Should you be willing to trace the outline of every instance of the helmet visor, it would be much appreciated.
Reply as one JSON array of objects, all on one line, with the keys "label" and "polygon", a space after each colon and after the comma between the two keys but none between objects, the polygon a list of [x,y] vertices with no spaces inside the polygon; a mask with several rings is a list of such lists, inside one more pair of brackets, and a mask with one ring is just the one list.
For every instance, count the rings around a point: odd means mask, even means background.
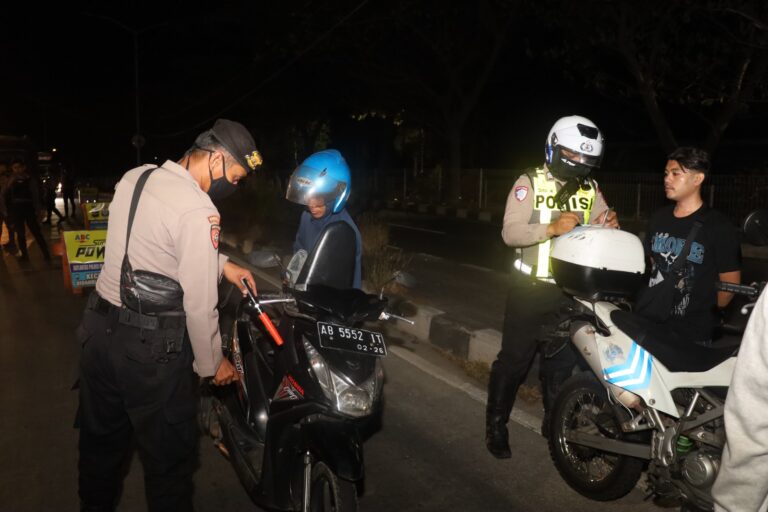
[{"label": "helmet visor", "polygon": [[286,199],[298,204],[307,205],[309,200],[315,198],[323,199],[326,204],[332,203],[346,191],[347,184],[331,177],[323,170],[313,168],[305,165],[301,165],[295,170],[290,179],[286,193]]},{"label": "helmet visor", "polygon": [[571,150],[563,146],[559,146],[558,156],[566,163],[579,164],[592,168],[599,168],[602,160],[602,154],[598,155],[590,155]]}]

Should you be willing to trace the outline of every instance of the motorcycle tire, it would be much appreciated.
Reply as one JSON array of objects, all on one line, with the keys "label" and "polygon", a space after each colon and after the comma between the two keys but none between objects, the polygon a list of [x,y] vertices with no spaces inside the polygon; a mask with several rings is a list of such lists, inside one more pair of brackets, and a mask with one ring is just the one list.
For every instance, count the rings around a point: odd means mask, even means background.
[{"label": "motorcycle tire", "polygon": [[[239,403],[232,385],[222,393],[221,400],[217,405],[217,416],[222,435],[223,444],[226,448],[228,453],[228,459],[239,479],[241,484],[251,499],[256,500],[258,488],[261,477],[261,460],[263,456],[263,447],[251,443],[247,443],[243,433],[246,429],[241,421],[234,417],[232,411],[239,410]],[[252,447],[250,451],[244,449],[245,445]]]},{"label": "motorcycle tire", "polygon": [[358,511],[357,490],[355,483],[341,479],[331,471],[326,464],[319,462],[312,468],[311,476],[310,497],[310,512],[354,512]]},{"label": "motorcycle tire", "polygon": [[563,385],[553,404],[550,419],[549,451],[555,466],[561,476],[571,488],[587,498],[598,501],[611,501],[623,497],[633,489],[640,477],[644,467],[644,461],[633,457],[602,451],[598,449],[568,442],[565,437],[568,431],[576,428],[615,439],[637,441],[636,434],[632,436],[623,433],[620,426],[629,417],[622,417],[625,412],[609,403],[606,390],[591,373],[580,373],[569,378]]}]

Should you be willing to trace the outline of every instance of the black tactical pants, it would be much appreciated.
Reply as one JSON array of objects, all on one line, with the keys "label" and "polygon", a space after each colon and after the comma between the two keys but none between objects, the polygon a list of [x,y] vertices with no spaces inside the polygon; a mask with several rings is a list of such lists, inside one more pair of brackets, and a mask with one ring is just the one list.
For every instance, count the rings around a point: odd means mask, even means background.
[{"label": "black tactical pants", "polygon": [[[503,328],[501,349],[492,365],[489,387],[488,413],[507,418],[512,409],[517,392],[530,368],[534,358],[542,343],[556,335],[556,329],[559,324],[568,318],[570,302],[556,285],[538,281],[532,281],[531,277],[513,274],[511,286],[508,293]],[[541,358],[540,373],[545,408],[549,407],[551,400],[562,382],[569,377],[576,362],[576,357],[569,342],[552,357]]]},{"label": "black tactical pants", "polygon": [[77,336],[83,345],[80,364],[79,453],[79,495],[83,504],[100,510],[113,510],[119,496],[122,482],[135,438],[144,469],[146,497],[149,511],[192,511],[192,476],[197,466],[198,432],[196,417],[198,402],[196,377],[192,371],[193,354],[187,338],[180,353],[167,355],[162,343],[155,342],[147,332],[118,322],[118,308],[110,308],[106,311],[86,310]]}]

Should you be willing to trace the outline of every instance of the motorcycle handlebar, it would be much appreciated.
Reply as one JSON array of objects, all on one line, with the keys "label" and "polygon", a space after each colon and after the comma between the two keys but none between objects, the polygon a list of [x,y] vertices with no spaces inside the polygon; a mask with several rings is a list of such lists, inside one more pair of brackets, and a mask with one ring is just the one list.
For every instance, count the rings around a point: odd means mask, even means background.
[{"label": "motorcycle handlebar", "polygon": [[[267,331],[273,339],[278,346],[284,345],[284,341],[269,317],[261,308],[260,305],[267,302],[257,300],[245,279],[240,280],[245,288],[250,301],[258,314],[258,318],[262,323]],[[277,302],[277,300],[273,300],[270,302]]]},{"label": "motorcycle handlebar", "polygon": [[260,293],[257,295],[253,293],[245,279],[241,279],[241,282],[244,286],[247,292],[247,295],[249,299],[254,306],[277,303],[282,303],[293,302],[296,300],[281,293]]},{"label": "motorcycle handlebar", "polygon": [[719,281],[716,284],[716,290],[737,294],[744,295],[750,298],[754,298],[758,296],[761,290],[764,285],[751,286],[732,283]]}]

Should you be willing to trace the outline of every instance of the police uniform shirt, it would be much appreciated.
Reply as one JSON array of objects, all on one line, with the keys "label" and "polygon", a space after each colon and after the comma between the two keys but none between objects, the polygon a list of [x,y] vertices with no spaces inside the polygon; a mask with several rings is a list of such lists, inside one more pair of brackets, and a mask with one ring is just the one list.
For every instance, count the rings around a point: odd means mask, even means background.
[{"label": "police uniform shirt", "polygon": [[[159,273],[178,281],[184,291],[184,307],[188,332],[195,360],[194,369],[202,377],[213,376],[222,359],[217,309],[218,293],[217,288],[227,257],[218,253],[220,230],[219,213],[209,197],[185,168],[169,160],[149,176],[140,198],[130,236],[129,257],[133,268]],[[114,197],[111,203],[104,265],[96,284],[96,291],[106,300],[116,306],[120,305],[120,270],[125,250],[126,232],[130,204],[137,180],[144,171],[155,166],[145,165],[127,172],[117,185]]]},{"label": "police uniform shirt", "polygon": [[[508,196],[503,221],[502,237],[506,245],[519,248],[532,246],[549,240],[547,233],[547,227],[549,223],[532,223],[535,203],[537,199],[535,190],[528,175],[524,173],[517,179]],[[608,205],[598,187],[594,203],[591,208],[590,221],[596,221],[602,213],[608,209]],[[547,180],[555,181],[557,191],[561,188],[564,182],[555,179],[548,171]],[[550,205],[553,209],[551,221],[559,219],[560,213],[554,205]],[[580,222],[584,223],[584,211],[573,211],[579,216]],[[537,200],[542,201],[543,196]],[[598,185],[593,181],[596,188]]]}]

